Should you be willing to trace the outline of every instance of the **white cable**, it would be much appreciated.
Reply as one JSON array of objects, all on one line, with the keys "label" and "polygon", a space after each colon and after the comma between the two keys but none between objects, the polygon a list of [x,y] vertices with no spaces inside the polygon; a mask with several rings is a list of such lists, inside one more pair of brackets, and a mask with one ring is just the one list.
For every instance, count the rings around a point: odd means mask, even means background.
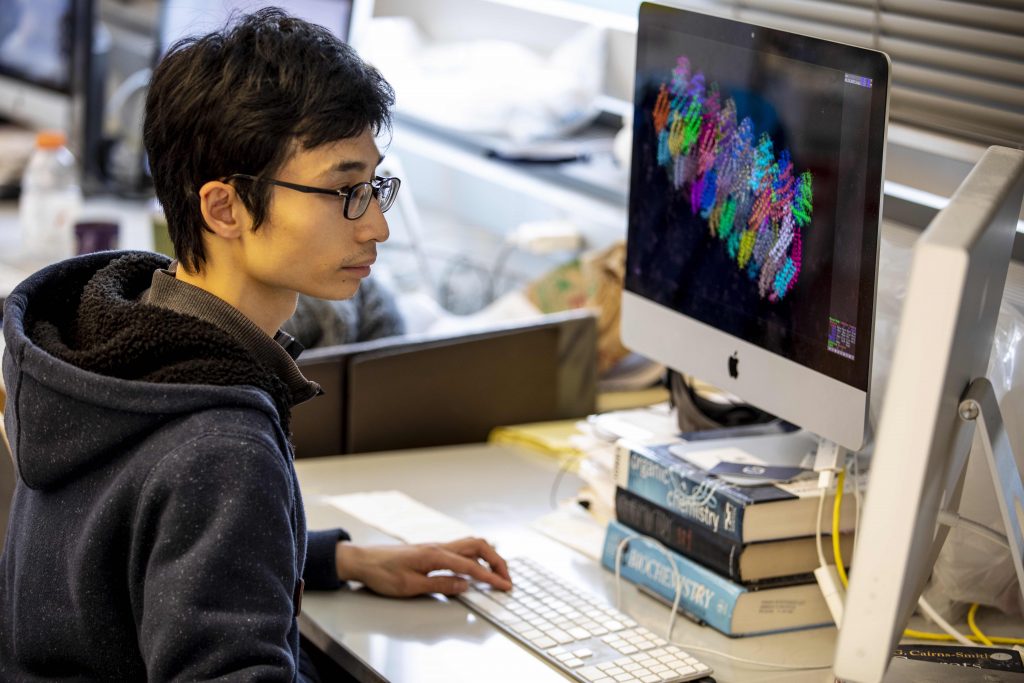
[{"label": "white cable", "polygon": [[828,564],[824,554],[823,541],[821,527],[825,500],[827,493],[827,488],[821,488],[820,492],[817,512],[815,526],[815,537],[817,553],[820,567],[826,567]]},{"label": "white cable", "polygon": [[980,523],[961,516],[957,513],[950,511],[943,511],[939,513],[938,521],[946,526],[955,527],[960,527],[973,532],[1009,550],[1010,548],[1007,536],[987,526]]},{"label": "white cable", "polygon": [[945,632],[961,644],[968,647],[976,647],[976,644],[965,637],[954,628],[927,602],[922,595],[918,601],[918,606],[925,615],[934,622]]},{"label": "white cable", "polygon": [[833,665],[832,663],[817,665],[794,665],[773,663],[747,659],[712,649],[693,645],[685,645],[681,646],[686,650],[692,650],[710,654],[734,661],[747,664],[776,669],[796,671],[830,669]]},{"label": "white cable", "polygon": [[[617,545],[615,559],[616,603],[616,608],[622,611],[621,602],[621,565],[624,552],[626,547],[631,541],[636,540],[652,545],[662,551],[665,555],[673,569],[673,582],[676,589],[665,640],[672,642],[671,637],[682,593],[682,580],[677,567],[668,549],[657,540],[638,533],[634,533],[623,538]],[[801,671],[806,670],[819,670],[831,668],[832,664],[798,666],[753,660],[740,657],[716,650],[688,644],[681,646],[686,650],[693,650],[711,654],[730,660],[751,665],[783,670]]]},{"label": "white cable", "polygon": [[673,573],[673,585],[675,589],[675,595],[670,614],[665,639],[671,642],[671,637],[682,593],[682,580],[675,562],[667,548],[655,539],[637,533],[625,537],[619,543],[616,550],[615,570],[616,578],[616,608],[622,611],[621,604],[621,563],[625,548],[631,540],[639,540],[654,546],[663,552],[671,565]]},{"label": "white cable", "polygon": [[[107,100],[104,110],[109,117],[115,114],[119,115],[130,97],[136,93],[148,87],[152,71],[148,68],[143,68],[128,76],[114,91]],[[106,127],[106,121],[103,126]]]},{"label": "white cable", "polygon": [[854,454],[852,460],[853,484],[853,488],[855,504],[855,512],[853,532],[853,551],[856,552],[856,547],[859,537],[858,532],[860,520],[861,500],[861,486],[859,466],[859,454]]}]

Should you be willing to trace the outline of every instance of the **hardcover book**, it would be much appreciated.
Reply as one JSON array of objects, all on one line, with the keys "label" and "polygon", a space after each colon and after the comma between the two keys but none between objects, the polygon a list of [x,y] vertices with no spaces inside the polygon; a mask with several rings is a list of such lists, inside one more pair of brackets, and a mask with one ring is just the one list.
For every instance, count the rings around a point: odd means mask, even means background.
[{"label": "hardcover book", "polygon": [[[677,552],[734,581],[749,586],[782,585],[815,581],[812,572],[819,564],[814,536],[744,544],[716,533],[673,511],[657,505],[619,486],[615,491],[616,521],[659,541]],[[841,545],[844,559],[852,556],[853,534],[842,534]],[[823,539],[826,559],[834,564],[831,535]]]},{"label": "hardcover book", "polygon": [[[647,446],[621,441],[617,445],[615,475],[617,485],[659,506],[671,510],[707,530],[741,544],[778,539],[813,536],[815,532],[819,492],[816,476],[780,483],[745,486],[730,484],[679,458],[670,452],[671,444]],[[852,477],[848,476],[840,514],[840,528],[844,531],[852,530],[855,520],[855,506]],[[831,530],[831,512],[835,498],[829,493],[825,502],[827,513],[822,520],[822,531],[828,534]]]},{"label": "hardcover book", "polygon": [[[830,613],[818,586],[814,583],[765,588],[754,590],[726,579],[696,562],[670,550],[666,552],[638,538],[629,541],[623,553],[620,570],[622,577],[670,604],[675,600],[677,589],[675,578],[678,574],[679,608],[682,613],[694,620],[711,626],[729,636],[747,636],[833,625]],[[623,540],[637,534],[618,522],[613,521],[608,524],[601,564],[615,572],[617,548]]]},{"label": "hardcover book", "polygon": [[907,644],[896,647],[891,663],[884,679],[885,683],[942,683],[946,682],[969,683],[974,680],[980,683],[1020,683],[1024,678],[1024,664],[1019,653],[1012,649],[983,647],[966,647],[959,645]]}]

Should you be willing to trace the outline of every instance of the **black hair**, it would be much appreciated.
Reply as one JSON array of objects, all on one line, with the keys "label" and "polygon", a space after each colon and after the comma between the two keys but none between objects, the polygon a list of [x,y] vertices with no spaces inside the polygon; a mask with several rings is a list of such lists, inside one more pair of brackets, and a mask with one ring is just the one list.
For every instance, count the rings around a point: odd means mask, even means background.
[{"label": "black hair", "polygon": [[[177,258],[188,271],[201,271],[206,259],[201,235],[207,227],[201,213],[198,191],[204,183],[236,173],[267,177],[277,171],[299,147],[309,149],[338,140],[355,137],[369,130],[375,135],[390,127],[395,92],[376,69],[362,61],[353,49],[324,28],[293,17],[276,8],[265,8],[239,18],[220,31],[177,41],[154,70],[146,100],[144,140],[157,197],[162,205]],[[253,218],[255,230],[265,221],[269,209],[272,186],[261,183],[239,183],[236,191]]]}]

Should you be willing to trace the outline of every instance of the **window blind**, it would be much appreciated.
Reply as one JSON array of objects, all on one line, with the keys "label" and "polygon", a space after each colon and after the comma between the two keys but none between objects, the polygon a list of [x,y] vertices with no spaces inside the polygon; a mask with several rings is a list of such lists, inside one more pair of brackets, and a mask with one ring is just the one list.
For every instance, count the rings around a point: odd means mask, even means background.
[{"label": "window blind", "polygon": [[1024,0],[671,0],[668,4],[832,40],[878,49],[888,53],[893,63],[890,110],[892,120],[982,142],[1024,148]]}]

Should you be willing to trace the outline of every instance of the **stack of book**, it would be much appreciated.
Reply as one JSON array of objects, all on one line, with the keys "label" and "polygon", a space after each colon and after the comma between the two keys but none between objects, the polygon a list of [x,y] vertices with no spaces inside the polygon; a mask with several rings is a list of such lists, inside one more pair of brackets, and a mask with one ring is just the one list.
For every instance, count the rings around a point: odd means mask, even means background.
[{"label": "stack of book", "polygon": [[[614,572],[619,542],[638,533],[661,542],[669,552],[639,540],[629,541],[621,558],[621,576],[672,604],[680,591],[679,609],[685,614],[730,636],[745,636],[832,625],[831,615],[811,572],[819,565],[814,535],[820,494],[815,476],[784,483],[743,486],[728,483],[672,454],[671,444],[651,446],[623,442],[619,444],[616,456],[615,520],[609,523],[601,562]],[[852,481],[847,483],[840,513],[841,545],[844,560],[851,558],[855,509]],[[828,494],[822,523],[826,560],[833,563],[830,531],[834,497]]]}]

